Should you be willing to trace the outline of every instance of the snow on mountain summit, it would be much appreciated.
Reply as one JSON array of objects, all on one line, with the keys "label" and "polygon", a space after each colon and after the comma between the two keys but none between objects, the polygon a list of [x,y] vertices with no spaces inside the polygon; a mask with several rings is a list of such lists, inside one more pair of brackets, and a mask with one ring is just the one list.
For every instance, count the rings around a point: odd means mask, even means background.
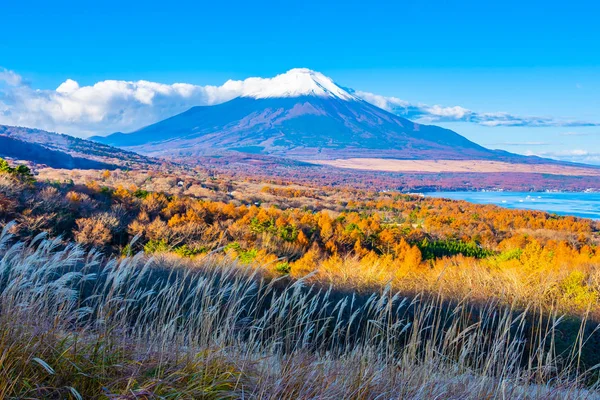
[{"label": "snow on mountain summit", "polygon": [[288,97],[313,96],[338,98],[344,100],[358,100],[355,96],[349,93],[334,83],[332,79],[327,77],[321,73],[305,68],[294,68],[283,74],[278,75],[272,78],[248,78],[242,81],[228,81],[224,84],[224,88],[232,91],[241,92],[241,97],[248,97],[258,99]]}]

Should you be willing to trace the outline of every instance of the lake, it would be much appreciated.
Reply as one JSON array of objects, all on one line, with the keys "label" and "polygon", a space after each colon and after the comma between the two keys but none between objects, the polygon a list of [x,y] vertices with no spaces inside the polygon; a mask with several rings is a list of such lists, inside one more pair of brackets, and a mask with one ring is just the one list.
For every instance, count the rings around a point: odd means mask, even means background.
[{"label": "lake", "polygon": [[473,203],[486,204],[492,204],[513,209],[529,209],[545,211],[562,215],[571,215],[585,218],[600,219],[600,193],[550,192],[495,192],[491,191],[481,192],[473,192],[465,191],[463,192],[435,192],[423,193],[429,197],[439,197],[457,200],[465,200]]}]

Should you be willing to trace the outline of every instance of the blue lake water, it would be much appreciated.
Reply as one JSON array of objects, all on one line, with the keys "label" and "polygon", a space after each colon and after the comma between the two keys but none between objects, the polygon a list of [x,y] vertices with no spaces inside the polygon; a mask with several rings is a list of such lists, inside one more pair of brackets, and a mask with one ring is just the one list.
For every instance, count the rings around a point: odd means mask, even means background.
[{"label": "blue lake water", "polygon": [[545,211],[562,215],[571,215],[585,218],[600,219],[600,193],[585,193],[563,192],[558,193],[542,192],[537,193],[535,192],[429,192],[424,195],[430,197],[439,197],[457,200],[463,200],[475,203],[486,204],[493,204],[514,209],[531,209]]}]

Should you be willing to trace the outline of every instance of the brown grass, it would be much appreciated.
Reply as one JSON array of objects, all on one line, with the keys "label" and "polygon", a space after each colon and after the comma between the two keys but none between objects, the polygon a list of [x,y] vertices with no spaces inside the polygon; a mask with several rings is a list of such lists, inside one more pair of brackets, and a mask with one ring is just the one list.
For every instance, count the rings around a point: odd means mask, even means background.
[{"label": "brown grass", "polygon": [[570,166],[564,166],[549,164],[516,164],[504,162],[477,160],[408,160],[365,158],[350,158],[348,159],[322,160],[304,160],[311,163],[349,169],[394,172],[426,172],[435,173],[450,172],[459,173],[463,172],[484,173],[512,172],[519,173],[536,173],[556,175],[581,176],[600,176],[600,169]]}]

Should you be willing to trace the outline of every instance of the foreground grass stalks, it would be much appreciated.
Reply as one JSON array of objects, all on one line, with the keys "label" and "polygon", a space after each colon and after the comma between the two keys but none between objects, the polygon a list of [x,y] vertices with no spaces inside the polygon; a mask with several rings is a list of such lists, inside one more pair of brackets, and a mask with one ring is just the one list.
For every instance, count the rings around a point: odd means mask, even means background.
[{"label": "foreground grass stalks", "polygon": [[552,311],[518,310],[493,303],[475,305],[467,299],[452,304],[440,296],[422,295],[408,299],[387,289],[369,296],[342,294],[306,284],[305,280],[264,280],[256,270],[206,257],[196,268],[182,268],[167,259],[148,260],[141,255],[104,261],[99,255],[40,236],[28,243],[17,242],[5,231],[0,235],[0,398],[104,398],[127,399],[143,398],[346,399],[516,398],[529,399],[598,398],[595,366],[586,361],[597,334],[589,321],[580,321],[573,334],[564,333],[564,319]]}]

